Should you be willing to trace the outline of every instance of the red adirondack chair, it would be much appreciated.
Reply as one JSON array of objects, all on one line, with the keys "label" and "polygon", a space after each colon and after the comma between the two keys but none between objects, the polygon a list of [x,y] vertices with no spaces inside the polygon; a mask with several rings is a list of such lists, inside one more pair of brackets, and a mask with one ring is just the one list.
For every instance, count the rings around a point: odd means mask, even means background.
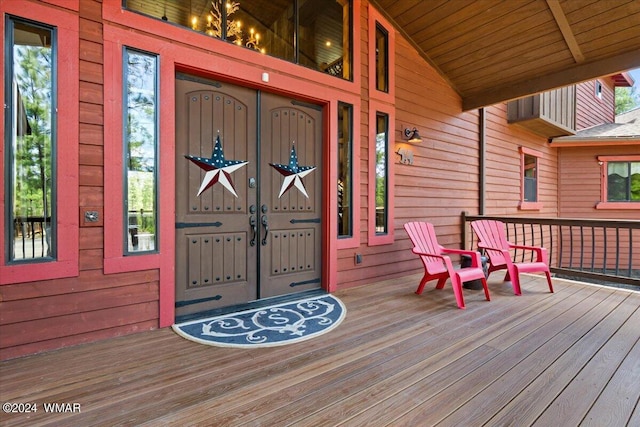
[{"label": "red adirondack chair", "polygon": [[[487,301],[491,301],[484,272],[482,266],[479,252],[445,248],[438,243],[433,224],[425,222],[410,222],[403,225],[414,246],[413,253],[419,255],[424,265],[425,273],[415,293],[420,295],[428,281],[438,279],[436,289],[442,289],[448,277],[450,278],[458,307],[464,310],[465,306],[462,290],[462,283],[472,280],[481,279]],[[471,266],[455,270],[450,258],[446,254],[454,254],[467,255],[471,257]]]},{"label": "red adirondack chair", "polygon": [[[519,274],[523,272],[544,272],[548,282],[550,292],[554,292],[552,284],[548,262],[547,250],[543,247],[539,247],[523,245],[516,245],[509,242],[506,237],[504,223],[496,220],[479,220],[471,222],[471,226],[475,233],[478,239],[478,248],[484,249],[489,259],[488,273],[502,269],[508,270],[503,281],[511,281],[515,295],[521,295],[520,279]],[[510,249],[518,249],[531,251],[535,252],[536,260],[532,262],[513,262]]]}]

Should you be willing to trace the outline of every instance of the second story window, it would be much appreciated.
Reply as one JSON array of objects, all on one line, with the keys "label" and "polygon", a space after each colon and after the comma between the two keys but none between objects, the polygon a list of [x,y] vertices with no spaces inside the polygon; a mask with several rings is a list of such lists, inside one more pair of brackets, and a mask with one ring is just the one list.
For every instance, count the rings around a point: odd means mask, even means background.
[{"label": "second story window", "polygon": [[375,67],[376,73],[375,77],[376,85],[376,89],[383,92],[389,92],[389,57],[388,53],[389,49],[389,41],[388,32],[378,22],[376,25],[375,41],[376,45]]},{"label": "second story window", "polygon": [[123,0],[123,4],[126,9],[153,17],[160,20],[187,28],[250,49],[295,63],[348,80],[352,80],[352,2],[348,0],[297,0],[281,2],[267,2],[251,0],[215,0],[204,2],[178,1],[164,2],[164,8],[157,1]]},{"label": "second story window", "polygon": [[603,87],[601,82],[596,80],[595,83],[595,95],[598,99],[602,100],[603,96]]},{"label": "second story window", "polygon": [[53,28],[9,17],[6,28],[6,59],[5,103],[9,106],[5,111],[5,146],[7,150],[5,157],[5,171],[7,196],[6,205],[6,236],[14,237],[7,246],[7,261],[54,260],[56,256],[56,166],[55,162],[56,140],[56,86],[56,71],[54,67],[56,52],[56,33]]}]

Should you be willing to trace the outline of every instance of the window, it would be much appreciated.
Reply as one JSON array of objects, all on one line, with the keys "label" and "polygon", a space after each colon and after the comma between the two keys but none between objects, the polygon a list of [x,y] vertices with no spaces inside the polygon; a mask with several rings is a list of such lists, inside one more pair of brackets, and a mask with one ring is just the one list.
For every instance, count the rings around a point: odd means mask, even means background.
[{"label": "window", "polygon": [[388,136],[389,122],[388,114],[377,112],[375,127],[376,125],[375,154],[374,152],[375,160],[375,230],[376,234],[388,234],[388,216],[387,212],[388,202],[388,152],[389,140]]},{"label": "window", "polygon": [[125,254],[157,250],[157,149],[158,145],[157,56],[129,49],[125,49],[125,74],[124,79],[126,83],[124,96],[126,108],[124,128],[125,206]]},{"label": "window", "polygon": [[595,95],[598,99],[602,100],[603,96],[603,89],[602,84],[601,82],[596,80],[595,83]]},{"label": "window", "polygon": [[607,165],[607,201],[614,202],[620,201],[629,202],[640,202],[640,162],[609,162]]},{"label": "window", "polygon": [[525,154],[524,157],[524,196],[523,200],[526,202],[537,202],[537,157],[531,155]]},{"label": "window", "polygon": [[233,1],[214,0],[206,3],[206,8],[191,2],[172,2],[170,7],[159,7],[152,2],[143,2],[136,0],[123,0],[124,8],[218,38],[240,46],[302,65],[348,80],[352,79],[352,8],[351,1],[335,0],[317,0],[311,1],[295,0],[291,2],[272,2],[267,6],[263,3],[249,0]]},{"label": "window", "polygon": [[393,163],[390,158],[393,140],[392,126],[395,121],[393,109],[384,103],[376,101],[370,101],[369,122],[369,148],[368,209],[368,246],[390,244],[394,242],[394,211],[393,196],[394,182]]},{"label": "window", "polygon": [[368,193],[368,245],[379,245],[394,243],[394,212],[393,199],[394,185],[393,162],[390,157],[393,142],[395,121],[394,34],[393,28],[370,3],[368,10],[368,47],[369,66],[368,86],[369,102],[368,133],[369,142],[368,151],[369,160]]},{"label": "window", "polygon": [[55,155],[57,140],[55,116],[56,105],[56,77],[55,73],[56,31],[50,27],[14,18],[7,21],[7,69],[6,91],[10,107],[6,119],[6,145],[7,209],[6,219],[7,227],[6,235],[15,239],[7,239],[8,245],[6,252],[7,262],[40,261],[50,261],[56,258],[57,241],[56,200],[56,168]]},{"label": "window", "polygon": [[539,199],[539,164],[540,160],[543,156],[541,152],[523,147],[519,147],[520,154],[521,174],[521,195],[519,209],[524,210],[538,210],[542,209],[542,204]]},{"label": "window", "polygon": [[375,36],[375,72],[376,90],[387,93],[389,92],[389,58],[388,54],[389,48],[389,41],[388,32],[378,23],[376,23]]},{"label": "window", "polygon": [[596,209],[640,209],[640,155],[630,155],[628,156],[598,156],[597,160],[601,166],[602,175],[601,184],[601,202],[596,205]]},{"label": "window", "polygon": [[395,64],[395,31],[390,23],[370,4],[368,9],[369,13],[368,22],[368,40],[369,46],[368,51],[369,93],[369,97],[390,104],[395,104],[395,74],[394,70]]},{"label": "window", "polygon": [[338,177],[337,181],[338,219],[338,237],[353,237],[353,139],[352,135],[353,131],[353,106],[339,101],[338,106]]},{"label": "window", "polygon": [[68,2],[70,9],[59,9],[40,2],[29,3],[28,9],[20,2],[1,2],[3,42],[0,47],[3,59],[1,100],[4,106],[4,119],[0,121],[0,133],[2,137],[2,159],[0,163],[0,196],[4,202],[0,214],[0,285],[78,276],[79,268],[79,193],[78,189],[79,117],[78,85],[79,77],[79,18],[71,10],[77,10],[77,3]]}]

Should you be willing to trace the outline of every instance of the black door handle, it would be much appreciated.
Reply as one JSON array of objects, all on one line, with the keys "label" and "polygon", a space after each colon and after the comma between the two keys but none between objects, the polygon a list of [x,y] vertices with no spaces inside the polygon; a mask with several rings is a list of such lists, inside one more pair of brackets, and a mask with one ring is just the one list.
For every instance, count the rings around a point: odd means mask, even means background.
[{"label": "black door handle", "polygon": [[257,232],[257,220],[255,216],[251,214],[250,221],[250,225],[252,229],[252,237],[250,241],[250,246],[255,246],[256,242]]},{"label": "black door handle", "polygon": [[261,243],[264,247],[267,243],[267,238],[269,230],[268,223],[267,215],[262,215],[261,219],[261,223],[263,226],[265,230],[265,234],[263,239],[262,239]]}]

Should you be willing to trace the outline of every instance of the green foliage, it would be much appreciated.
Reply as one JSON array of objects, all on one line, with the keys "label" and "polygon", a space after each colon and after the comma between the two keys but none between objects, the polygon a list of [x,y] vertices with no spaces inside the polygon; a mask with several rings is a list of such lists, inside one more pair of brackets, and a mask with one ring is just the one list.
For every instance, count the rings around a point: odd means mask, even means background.
[{"label": "green foliage", "polygon": [[640,94],[637,93],[636,87],[615,87],[615,114],[621,114],[628,111],[640,106]]},{"label": "green foliage", "polygon": [[51,88],[52,82],[51,69],[51,49],[47,47],[27,46],[14,46],[14,79],[19,102],[15,105],[18,124],[13,147],[13,189],[14,199],[13,208],[14,216],[50,216],[51,209],[52,173],[52,111]]}]

